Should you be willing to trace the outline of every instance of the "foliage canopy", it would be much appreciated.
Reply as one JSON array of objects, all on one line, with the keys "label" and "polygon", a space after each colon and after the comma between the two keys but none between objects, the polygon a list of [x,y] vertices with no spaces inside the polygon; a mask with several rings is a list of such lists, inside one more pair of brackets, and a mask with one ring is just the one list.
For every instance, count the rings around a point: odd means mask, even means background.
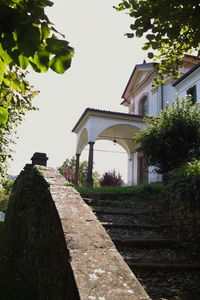
[{"label": "foliage canopy", "polygon": [[8,178],[6,179],[2,182],[2,186],[0,190],[0,211],[6,211],[8,204],[8,202],[11,192],[14,181],[12,179]]},{"label": "foliage canopy", "polygon": [[162,174],[170,172],[174,169],[179,167],[185,163],[194,159],[198,159],[200,156],[200,151],[199,147],[200,143],[200,107],[198,103],[193,105],[190,97],[181,99],[177,97],[176,101],[170,106],[168,103],[161,113],[156,117],[146,117],[145,120],[147,126],[142,129],[134,138],[135,141],[141,145],[141,149],[146,159],[147,165],[155,166],[157,172]]},{"label": "foliage canopy", "polygon": [[[200,36],[199,25],[200,5],[199,0],[186,0],[183,1],[175,0],[122,0],[116,8],[119,11],[124,10],[128,11],[128,14],[133,18],[133,22],[129,28],[135,32],[126,34],[131,39],[134,35],[137,37],[146,37],[147,40],[143,46],[143,50],[150,50],[147,55],[150,59],[154,58],[155,61],[160,60],[161,64],[159,70],[162,80],[164,80],[164,76],[168,77],[170,75],[175,79],[179,74],[178,69],[182,64],[182,59],[185,54],[190,54],[194,51],[198,51],[198,57],[200,54]],[[157,82],[159,82],[159,78],[157,78]]]},{"label": "foliage canopy", "polygon": [[[45,72],[50,68],[54,71],[61,74],[70,67],[73,54],[73,48],[70,47],[67,41],[58,38],[58,33],[49,20],[45,13],[45,7],[54,5],[52,1],[46,0],[0,0],[0,85],[2,84],[11,87],[15,90],[24,89],[23,84],[17,77],[13,78],[10,72],[13,72],[14,66],[25,70],[29,65],[37,72]],[[9,113],[6,107],[2,105],[0,107],[0,126],[6,123]],[[5,90],[3,96],[6,97]]]},{"label": "foliage canopy", "polygon": [[48,0],[0,0],[0,178],[5,171],[7,158],[11,157],[12,150],[10,146],[13,142],[12,135],[15,130],[17,125],[21,122],[26,111],[35,109],[32,105],[32,100],[37,93],[26,79],[27,72],[25,71],[30,65],[35,72],[46,72],[49,68],[60,74],[64,73],[70,66],[73,53],[73,49],[60,33],[54,27],[45,13],[45,8],[53,5],[53,2]]}]

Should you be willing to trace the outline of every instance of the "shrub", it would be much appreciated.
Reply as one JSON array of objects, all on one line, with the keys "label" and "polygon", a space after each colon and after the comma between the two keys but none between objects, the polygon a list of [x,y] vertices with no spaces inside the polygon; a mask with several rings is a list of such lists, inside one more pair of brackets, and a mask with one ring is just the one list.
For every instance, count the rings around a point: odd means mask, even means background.
[{"label": "shrub", "polygon": [[188,161],[192,161],[194,159],[199,159],[200,131],[200,106],[197,102],[194,106],[189,98],[185,99],[179,99],[177,96],[176,102],[170,106],[168,103],[161,113],[156,117],[146,118],[145,121],[147,126],[141,129],[134,138],[135,141],[140,144],[143,153],[146,159],[147,166],[154,166],[157,172],[163,174],[170,172],[184,164]]},{"label": "shrub", "polygon": [[119,172],[117,175],[115,170],[112,171],[109,171],[104,173],[102,177],[99,181],[101,187],[110,186],[120,186],[124,184],[124,182]]},{"label": "shrub", "polygon": [[200,160],[194,160],[193,162],[189,162],[187,163],[183,166],[173,171],[169,179],[169,183],[167,187],[166,188],[165,193],[167,200],[179,202],[183,203],[185,207],[192,211],[200,211]]}]

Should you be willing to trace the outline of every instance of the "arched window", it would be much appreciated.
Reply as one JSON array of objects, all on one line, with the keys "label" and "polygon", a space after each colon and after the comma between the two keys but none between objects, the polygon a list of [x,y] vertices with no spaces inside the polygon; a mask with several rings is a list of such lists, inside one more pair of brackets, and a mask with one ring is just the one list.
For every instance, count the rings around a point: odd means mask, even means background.
[{"label": "arched window", "polygon": [[142,116],[146,116],[148,112],[148,105],[147,96],[144,96],[142,100],[140,102],[140,111]]}]

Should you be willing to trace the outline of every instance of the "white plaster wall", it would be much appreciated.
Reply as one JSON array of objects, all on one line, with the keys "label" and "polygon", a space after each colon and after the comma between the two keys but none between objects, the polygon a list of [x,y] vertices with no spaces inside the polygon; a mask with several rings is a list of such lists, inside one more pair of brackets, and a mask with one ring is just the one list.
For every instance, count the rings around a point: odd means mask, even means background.
[{"label": "white plaster wall", "polygon": [[[158,89],[152,91],[152,84],[150,81],[149,85],[147,85],[145,89],[142,90],[132,99],[130,101],[129,113],[136,114],[140,114],[140,102],[143,97],[143,96],[147,95],[148,99],[148,113],[151,115],[157,115],[159,110],[160,110],[160,105],[158,105],[160,98],[158,91]],[[133,108],[134,106],[134,110]]]},{"label": "white plaster wall", "polygon": [[[135,153],[128,157],[128,180],[127,184],[130,186],[135,185],[137,185],[138,181],[138,172],[137,167],[138,159],[138,155],[139,154]],[[162,177],[161,175],[154,172],[154,166],[153,168],[152,166],[148,168],[148,183],[157,182],[158,182],[162,181]]]},{"label": "white plaster wall", "polygon": [[175,101],[176,97],[176,90],[171,84],[170,82],[169,84],[167,84],[163,85],[163,101],[164,107],[166,106],[167,102],[171,104]]},{"label": "white plaster wall", "polygon": [[149,114],[152,116],[157,116],[158,112],[157,106],[158,100],[158,94],[157,90],[153,93],[152,94],[152,90],[151,88],[149,95]]},{"label": "white plaster wall", "polygon": [[176,91],[181,98],[184,97],[186,97],[186,92],[187,90],[195,85],[196,85],[197,97],[197,101],[200,102],[200,69],[198,69],[195,71],[187,77],[182,81],[175,87]]},{"label": "white plaster wall", "polygon": [[115,125],[127,125],[134,126],[140,128],[141,128],[145,125],[136,121],[128,121],[121,119],[120,121],[120,118],[118,119],[115,118],[111,119],[100,117],[91,117],[87,123],[87,128],[88,126],[90,127],[90,131],[88,131],[88,139],[89,141],[93,141],[95,142],[100,133],[106,129]]},{"label": "white plaster wall", "polygon": [[128,169],[128,177],[127,175],[128,180],[127,184],[130,186],[131,186],[135,185],[134,178],[134,154],[130,154],[132,155],[128,156],[128,161],[127,159],[128,166],[127,171]]},{"label": "white plaster wall", "polygon": [[151,165],[148,169],[148,182],[150,183],[154,182],[158,182],[162,181],[162,176],[154,171],[154,167],[152,166]]},{"label": "white plaster wall", "polygon": [[[130,186],[137,185],[138,183],[138,153],[132,153],[131,156],[128,156],[128,174],[127,178],[128,178],[127,184]],[[131,161],[130,159],[131,157]]]}]

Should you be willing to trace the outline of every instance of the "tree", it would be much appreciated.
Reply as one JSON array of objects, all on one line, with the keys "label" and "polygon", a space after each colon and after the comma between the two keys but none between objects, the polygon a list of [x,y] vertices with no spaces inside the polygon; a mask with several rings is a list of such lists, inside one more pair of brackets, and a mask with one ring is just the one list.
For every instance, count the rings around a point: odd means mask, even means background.
[{"label": "tree", "polygon": [[[129,26],[135,33],[128,33],[127,36],[131,39],[135,34],[137,38],[145,36],[147,40],[143,47],[143,50],[153,50],[148,53],[148,58],[156,60],[160,60],[159,71],[162,81],[166,77],[171,76],[176,79],[179,74],[178,70],[181,65],[184,54],[190,54],[195,50],[200,56],[200,36],[199,25],[200,5],[199,0],[183,0],[185,1],[174,0],[122,0],[118,7],[115,7],[118,11],[127,10],[129,15],[133,18],[133,23]],[[157,84],[159,81],[159,76],[157,79]]]},{"label": "tree", "polygon": [[[37,109],[32,105],[32,100],[37,93],[32,86],[31,87],[26,79],[26,73],[19,68],[16,67],[13,71],[8,71],[10,77],[12,77],[12,83],[7,85],[5,78],[1,84],[0,89],[0,106],[5,107],[8,114],[8,118],[6,122],[0,126],[0,177],[1,179],[5,177],[7,169],[7,160],[12,157],[12,147],[15,142],[13,138],[16,131],[17,126],[22,122],[24,115],[27,111],[33,110]],[[16,81],[18,84],[14,85]]]},{"label": "tree", "polygon": [[12,179],[8,178],[9,179],[5,179],[2,184],[2,187],[0,191],[0,211],[6,211],[8,204],[8,202],[11,192],[14,181]]},{"label": "tree", "polygon": [[46,0],[0,0],[0,146],[1,150],[0,155],[0,172],[5,169],[7,159],[11,154],[10,145],[13,141],[11,137],[14,129],[22,120],[23,116],[27,110],[35,109],[32,105],[32,100],[37,93],[26,79],[26,70],[30,65],[35,72],[46,72],[49,68],[60,74],[64,73],[70,66],[73,53],[73,49],[60,33],[55,29],[53,25],[49,20],[45,13],[45,7],[54,5],[52,1]]},{"label": "tree", "polygon": [[[75,174],[76,160],[74,156],[70,159],[66,159],[62,166],[58,168],[59,172],[70,182],[74,183],[75,179]],[[88,162],[86,161],[81,161],[79,167],[79,171],[78,184],[81,186],[85,186],[86,184],[88,169]],[[99,176],[98,172],[93,172],[93,181],[94,186],[98,186],[99,182]]]},{"label": "tree", "polygon": [[192,105],[192,102],[190,98],[184,99],[179,99],[177,96],[176,102],[170,106],[169,103],[157,117],[146,117],[145,120],[147,126],[140,130],[134,138],[135,141],[140,144],[141,150],[146,158],[146,162],[148,166],[155,166],[156,172],[163,174],[170,172],[174,169],[181,166],[185,163],[194,159],[199,159],[200,155],[200,107],[198,103]]}]

